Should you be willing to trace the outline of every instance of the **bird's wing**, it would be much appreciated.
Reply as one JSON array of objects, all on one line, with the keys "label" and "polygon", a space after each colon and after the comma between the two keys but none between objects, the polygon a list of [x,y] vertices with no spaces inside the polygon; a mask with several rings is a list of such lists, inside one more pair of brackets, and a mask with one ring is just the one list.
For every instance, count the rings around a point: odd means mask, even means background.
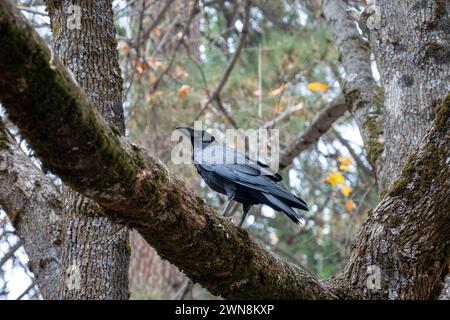
[{"label": "bird's wing", "polygon": [[246,155],[236,151],[235,149],[230,148],[225,145],[211,144],[201,151],[203,152],[197,152],[194,157],[197,163],[205,166],[205,168],[211,165],[223,165],[232,166],[234,170],[254,176],[265,176],[274,181],[278,182],[282,180],[281,176],[267,165],[251,159]]},{"label": "bird's wing", "polygon": [[267,193],[285,200],[291,206],[305,210],[308,210],[307,204],[301,199],[297,197],[288,191],[282,186],[277,183],[266,176],[261,175],[257,176],[248,174],[242,170],[236,169],[238,165],[228,165],[210,165],[209,168],[221,177],[237,184],[265,193]]}]

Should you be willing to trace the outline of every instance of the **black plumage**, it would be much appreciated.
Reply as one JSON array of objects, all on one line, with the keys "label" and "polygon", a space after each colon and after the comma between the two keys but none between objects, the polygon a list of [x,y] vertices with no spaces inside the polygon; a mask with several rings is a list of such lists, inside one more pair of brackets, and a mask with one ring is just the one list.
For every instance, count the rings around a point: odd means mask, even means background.
[{"label": "black plumage", "polygon": [[228,202],[224,210],[224,214],[229,208],[233,199],[243,205],[243,215],[240,225],[243,223],[248,212],[252,205],[261,204],[267,205],[276,211],[282,211],[293,221],[298,224],[302,216],[292,208],[308,211],[307,204],[303,200],[289,192],[281,184],[277,184],[283,179],[279,174],[266,165],[258,161],[253,160],[236,150],[215,142],[215,138],[204,131],[194,131],[194,129],[187,127],[177,127],[177,129],[190,138],[193,149],[192,155],[196,169],[207,185],[215,191],[223,194],[227,196]]}]

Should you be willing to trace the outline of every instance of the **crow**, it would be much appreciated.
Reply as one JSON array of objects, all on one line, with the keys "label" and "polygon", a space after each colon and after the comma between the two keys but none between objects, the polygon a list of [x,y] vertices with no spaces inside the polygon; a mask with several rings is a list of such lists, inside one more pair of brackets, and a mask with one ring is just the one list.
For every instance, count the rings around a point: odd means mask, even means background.
[{"label": "crow", "polygon": [[203,179],[207,185],[215,191],[227,196],[228,201],[222,213],[226,213],[230,207],[233,200],[243,204],[243,215],[239,225],[241,227],[251,206],[258,204],[263,204],[267,205],[276,211],[282,211],[293,221],[299,225],[302,216],[291,208],[297,208],[303,210],[308,211],[308,207],[305,201],[294,195],[285,189],[282,185],[278,184],[282,179],[280,175],[265,164],[251,159],[246,155],[238,152],[238,151],[225,145],[215,142],[215,138],[205,131],[195,130],[189,127],[181,126],[176,129],[189,138],[192,146],[192,158],[197,171]]}]

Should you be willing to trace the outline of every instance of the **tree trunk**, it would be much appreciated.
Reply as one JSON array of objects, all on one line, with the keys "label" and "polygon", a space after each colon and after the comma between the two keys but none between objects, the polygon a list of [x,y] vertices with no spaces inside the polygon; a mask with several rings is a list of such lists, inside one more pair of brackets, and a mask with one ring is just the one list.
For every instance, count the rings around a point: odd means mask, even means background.
[{"label": "tree trunk", "polygon": [[400,175],[409,155],[415,152],[430,129],[435,110],[449,90],[450,80],[450,33],[448,13],[450,1],[446,0],[426,1],[421,0],[407,1],[398,1],[378,0],[374,6],[375,10],[368,19],[370,26],[370,18],[377,19],[377,13],[382,18],[379,25],[375,24],[369,29],[370,41],[377,63],[381,78],[381,83],[384,90],[384,101],[382,108],[384,123],[384,149],[385,154],[381,171],[379,176],[384,182],[384,186],[389,190]]},{"label": "tree trunk", "polygon": [[[54,0],[47,3],[54,40],[54,49],[56,54],[71,71],[75,79],[88,96],[102,116],[123,135],[125,130],[122,102],[122,81],[119,68],[115,37],[116,31],[113,19],[112,0],[90,1]],[[62,268],[63,272],[60,297],[64,299],[127,299],[129,295],[128,288],[128,265],[129,261],[128,230],[113,224],[104,216],[103,209],[94,202],[65,187],[64,222]]]},{"label": "tree trunk", "polygon": [[[448,112],[448,94],[450,79],[449,50],[448,45],[450,38],[446,1],[379,1],[373,6],[369,6],[361,16],[360,27],[369,35],[380,73],[383,93],[371,98],[378,109],[377,113],[384,121],[357,121],[361,132],[370,131],[384,134],[379,146],[384,145],[382,161],[377,163],[377,182],[387,195],[371,214],[359,234],[349,260],[342,274],[337,278],[338,286],[365,298],[414,299],[437,298],[443,278],[447,272],[450,239],[449,166],[448,160],[449,136],[434,128],[428,136],[433,118],[438,117],[438,110]],[[342,1],[327,1],[324,8],[325,14],[332,25],[339,26],[335,31],[347,73],[357,60],[366,66],[365,73],[369,77],[369,57],[365,60],[353,58],[347,53],[362,51],[361,46],[353,25],[341,28],[343,23],[351,24]],[[372,147],[370,139],[364,139],[366,149],[370,151]],[[376,280],[372,276],[378,276],[377,285],[368,285],[368,279]],[[361,87],[370,91],[372,80],[366,80],[367,84]],[[435,119],[444,127],[445,122]]]}]

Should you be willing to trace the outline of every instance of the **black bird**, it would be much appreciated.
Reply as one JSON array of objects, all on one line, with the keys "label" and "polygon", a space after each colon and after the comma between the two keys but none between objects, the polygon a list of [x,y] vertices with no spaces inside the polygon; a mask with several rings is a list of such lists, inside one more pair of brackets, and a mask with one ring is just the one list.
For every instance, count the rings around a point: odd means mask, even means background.
[{"label": "black bird", "polygon": [[282,185],[278,184],[283,178],[268,166],[258,161],[251,160],[249,157],[223,144],[219,144],[215,142],[215,138],[206,132],[182,126],[175,128],[190,139],[193,149],[192,155],[196,169],[207,185],[215,191],[227,195],[228,201],[223,213],[227,212],[233,199],[243,205],[243,214],[239,227],[243,223],[248,212],[252,205],[261,204],[267,205],[276,211],[282,211],[293,221],[298,224],[300,223],[301,215],[291,208],[297,208],[308,211],[306,202],[286,190]]}]

